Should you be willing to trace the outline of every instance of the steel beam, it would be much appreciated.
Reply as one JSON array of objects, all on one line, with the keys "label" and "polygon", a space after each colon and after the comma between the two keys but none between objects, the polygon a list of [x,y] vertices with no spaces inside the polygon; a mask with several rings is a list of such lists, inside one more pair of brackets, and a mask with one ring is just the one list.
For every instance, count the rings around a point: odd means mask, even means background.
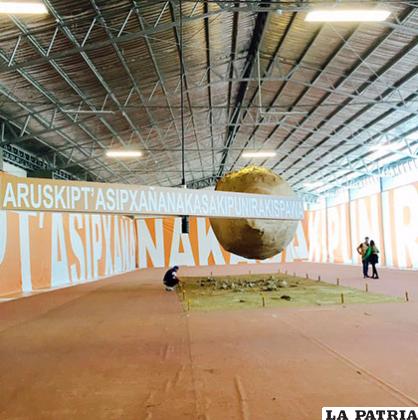
[{"label": "steel beam", "polygon": [[[211,10],[206,13],[195,14],[193,9],[190,13],[183,16],[183,25],[207,18],[215,17],[220,14],[228,12],[237,13],[258,13],[266,11],[266,2],[247,2],[245,3],[232,1],[227,3],[223,2],[217,2],[218,6],[223,5],[216,10]],[[38,59],[25,61],[14,64],[10,66],[6,65],[0,65],[0,73],[10,70],[43,64],[53,59],[57,60],[93,50],[98,48],[102,48],[111,44],[110,38],[105,40],[96,42],[87,42],[77,47],[54,53],[49,51],[49,54]],[[147,25],[146,29],[142,31],[136,31],[132,33],[124,33],[116,39],[117,44],[139,39],[146,35],[151,36],[158,33],[167,31],[179,26],[179,22],[166,22],[162,23],[157,19],[154,25]],[[305,12],[312,6],[308,3],[291,3],[286,8],[286,3],[269,1],[268,10],[273,13],[277,13],[278,8],[284,13],[293,12]],[[404,33],[411,36],[418,36],[418,29],[410,26],[405,26],[396,21],[378,22],[374,24],[393,29]],[[58,29],[61,25],[61,22],[66,25],[71,24],[76,24],[78,19],[82,20],[86,20],[86,16],[76,17],[72,16],[60,20],[57,24]],[[416,3],[411,1],[403,1],[402,3],[417,8]],[[399,5],[399,1],[385,2],[387,4]],[[323,2],[325,4],[337,4],[337,1]],[[35,30],[29,33],[35,35],[39,32]],[[161,8],[163,8],[166,2],[161,2]],[[370,4],[377,4],[382,3],[378,1]],[[92,16],[91,22],[95,19]],[[212,1],[209,3],[217,3]]]},{"label": "steel beam", "polygon": [[[318,81],[324,76],[335,60],[339,57],[339,53],[346,47],[350,40],[356,35],[360,25],[358,25],[350,34],[348,39],[341,42],[335,51],[331,54],[329,59],[321,69],[315,69],[315,76],[309,82],[310,86],[307,85],[289,109],[291,111],[295,109],[309,92],[311,88],[315,88]],[[348,74],[341,75],[338,81],[326,94],[319,102],[319,105],[324,104],[332,94],[339,94],[340,88],[348,84],[351,78],[362,64],[372,55],[374,51],[382,45],[394,31],[389,31],[370,48],[366,52],[349,71]],[[368,86],[374,83],[380,83],[379,77],[370,79],[366,82],[363,82],[360,89],[356,89],[346,97],[345,104],[354,103],[355,99],[363,94]],[[292,130],[285,138],[279,147],[283,145],[292,138],[292,135],[299,131],[304,124],[310,121],[310,117],[315,115],[320,110],[315,105],[308,113],[301,123]],[[280,101],[284,86],[283,84],[269,106],[271,106]],[[311,42],[304,51],[298,63],[299,65],[303,62],[305,54],[309,51],[314,42]],[[409,10],[404,15],[402,19],[406,23],[413,15],[414,11]],[[266,143],[272,137],[277,129],[281,125],[277,125],[266,138]],[[379,103],[381,98],[374,98],[373,101]],[[316,39],[320,32],[313,39],[313,41]],[[321,125],[326,123],[322,120]],[[296,74],[293,72],[291,78]],[[246,143],[247,145],[252,136]],[[351,95],[351,101],[348,100]],[[254,135],[255,131],[251,134]]]},{"label": "steel beam", "polygon": [[[123,116],[131,128],[142,144],[145,150],[147,146],[138,129],[127,114],[121,109],[122,107],[119,101],[112,91],[111,89],[100,73],[98,71],[96,67],[89,57],[85,52],[80,52],[81,56],[93,74],[104,89],[109,98],[111,99]],[[56,20],[61,23],[62,28],[63,32],[70,42],[78,48],[82,46],[80,44],[69,28],[65,24],[61,17],[54,8],[49,0],[45,0],[45,3]],[[122,140],[116,131],[114,136],[124,145],[125,143],[123,139]],[[129,167],[125,164],[122,164],[124,165],[128,171]],[[83,98],[83,94],[79,96]],[[106,121],[109,128],[110,126]]]},{"label": "steel beam", "polygon": [[[12,65],[0,65],[0,73],[23,68],[44,64],[54,60],[58,60],[85,53],[111,45],[112,41],[108,38],[102,41],[85,42],[84,45],[80,44],[61,52],[52,52],[37,59],[18,62]],[[179,21],[175,22],[159,23],[155,25],[147,25],[144,30],[122,34],[114,40],[117,44],[121,44],[139,39],[145,36],[150,36],[179,27]],[[217,10],[213,10],[207,13],[195,14],[183,15],[183,26],[208,17],[214,17],[225,12],[221,9]],[[57,26],[60,29],[65,26],[76,24],[77,18],[70,19],[59,16],[48,1],[47,6],[54,18],[58,17]],[[34,36],[39,35],[38,31],[32,31],[27,34]],[[91,23],[96,19],[93,16],[90,21]],[[81,19],[86,19],[83,15]]]},{"label": "steel beam", "polygon": [[[244,67],[243,74],[243,78],[249,78],[253,71],[253,67],[256,61],[258,55],[259,49],[262,44],[267,24],[268,14],[265,10],[258,13],[255,23],[252,37]],[[227,128],[225,136],[225,145],[227,149],[232,145],[235,139],[237,131],[237,127],[234,125],[240,116],[241,110],[247,91],[248,81],[242,81],[239,86],[233,109],[231,115],[231,123]],[[227,151],[223,153],[217,175],[222,177],[228,157],[228,153]],[[266,1],[266,3],[263,7],[266,11],[269,6],[269,1]]]}]

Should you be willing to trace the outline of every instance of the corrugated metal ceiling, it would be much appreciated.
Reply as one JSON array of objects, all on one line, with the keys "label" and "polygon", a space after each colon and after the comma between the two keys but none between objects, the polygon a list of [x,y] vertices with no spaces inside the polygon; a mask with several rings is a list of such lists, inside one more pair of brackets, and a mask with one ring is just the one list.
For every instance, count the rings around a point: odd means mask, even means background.
[{"label": "corrugated metal ceiling", "polygon": [[[353,182],[365,176],[387,176],[398,165],[416,169],[418,137],[418,3],[413,1],[358,1],[357,6],[386,7],[392,12],[388,22],[353,24],[317,24],[304,21],[306,10],[319,2],[270,1],[255,2],[183,1],[183,54],[184,58],[186,179],[191,187],[207,186],[224,173],[253,163],[262,164],[282,175],[300,192],[320,192]],[[3,149],[15,145],[43,159],[52,170],[60,170],[82,179],[170,186],[181,184],[179,1],[90,0],[80,1],[45,0],[50,15],[43,17],[0,17],[0,109]],[[105,157],[107,148],[133,147],[145,150],[144,158],[132,161],[115,161]],[[244,149],[277,150],[277,156],[264,161],[247,161],[240,156]],[[390,142],[396,145],[396,149],[383,148],[376,152],[370,146]],[[321,1],[322,5],[336,5],[334,1]]]}]

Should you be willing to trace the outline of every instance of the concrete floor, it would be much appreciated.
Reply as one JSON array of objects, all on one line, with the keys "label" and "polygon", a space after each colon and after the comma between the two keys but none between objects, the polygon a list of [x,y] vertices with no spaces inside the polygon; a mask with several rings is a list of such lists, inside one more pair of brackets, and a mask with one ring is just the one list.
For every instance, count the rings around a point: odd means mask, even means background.
[{"label": "concrete floor", "polygon": [[[320,418],[321,406],[405,406],[418,405],[418,330],[417,273],[392,270],[382,271],[382,279],[370,285],[378,291],[402,295],[408,286],[412,300],[404,303],[285,309],[270,309],[201,313],[184,313],[175,293],[164,292],[161,287],[162,269],[140,271],[97,282],[41,294],[0,304],[0,419],[220,419],[288,419],[315,419]],[[289,264],[280,268],[303,275],[309,268],[311,277],[320,273],[324,280],[340,277],[342,284],[363,287],[364,283],[358,274],[359,268],[333,265]],[[183,269],[183,274],[270,271],[279,268],[271,265],[243,266]]]}]

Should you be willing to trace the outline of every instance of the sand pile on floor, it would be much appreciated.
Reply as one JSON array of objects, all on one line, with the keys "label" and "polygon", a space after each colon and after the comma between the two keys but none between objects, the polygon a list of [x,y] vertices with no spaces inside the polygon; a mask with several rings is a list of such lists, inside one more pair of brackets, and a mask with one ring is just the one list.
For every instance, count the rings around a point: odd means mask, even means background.
[{"label": "sand pile on floor", "polygon": [[237,292],[242,292],[246,290],[261,291],[269,292],[270,291],[276,291],[280,289],[292,287],[297,287],[298,283],[297,281],[289,285],[287,281],[282,279],[278,279],[271,276],[264,279],[256,279],[247,280],[241,279],[237,280],[231,279],[217,279],[213,277],[208,277],[199,281],[199,286],[203,288],[208,288],[212,290],[229,290]]}]

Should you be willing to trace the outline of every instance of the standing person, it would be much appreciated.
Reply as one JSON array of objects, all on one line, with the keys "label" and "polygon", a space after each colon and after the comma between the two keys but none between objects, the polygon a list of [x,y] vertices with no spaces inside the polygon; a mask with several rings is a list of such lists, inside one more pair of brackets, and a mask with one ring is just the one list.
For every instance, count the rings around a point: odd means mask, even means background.
[{"label": "standing person", "polygon": [[163,279],[163,282],[167,291],[173,291],[179,283],[179,280],[176,273],[179,269],[179,267],[178,266],[174,266],[166,272]]},{"label": "standing person", "polygon": [[357,247],[357,252],[362,256],[363,274],[364,278],[368,278],[368,266],[369,262],[367,257],[366,256],[367,251],[369,247],[369,238],[365,236],[365,241],[362,243]]},{"label": "standing person", "polygon": [[372,266],[372,278],[377,279],[379,278],[376,268],[376,264],[378,263],[378,255],[379,251],[373,240],[370,240],[370,245],[366,253],[368,261],[369,261]]}]

